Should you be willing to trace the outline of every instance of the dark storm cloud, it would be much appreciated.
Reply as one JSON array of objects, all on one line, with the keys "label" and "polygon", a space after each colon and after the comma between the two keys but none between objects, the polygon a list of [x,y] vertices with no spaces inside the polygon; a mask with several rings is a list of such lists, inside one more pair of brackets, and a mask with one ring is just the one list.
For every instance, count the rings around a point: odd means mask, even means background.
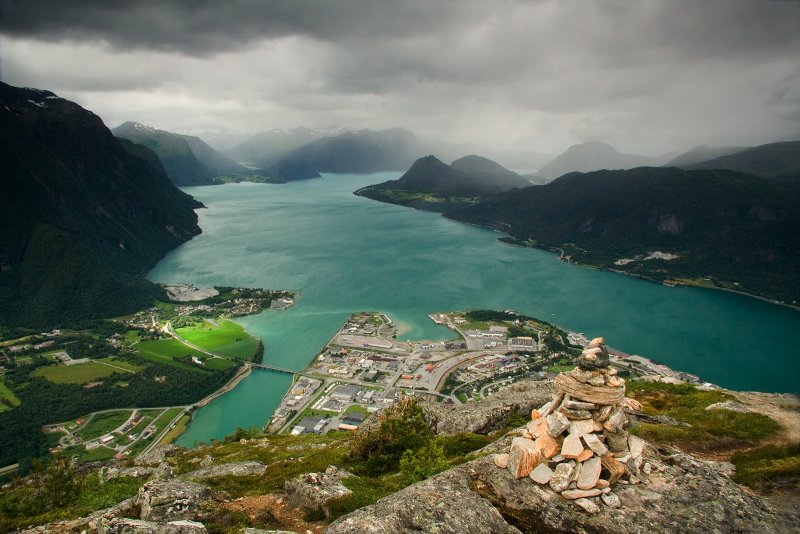
[{"label": "dark storm cloud", "polygon": [[457,18],[461,12],[470,10],[481,2],[432,2],[424,0],[404,0],[396,2],[308,0],[304,1],[246,0],[83,0],[76,2],[60,0],[1,0],[0,5],[0,30],[8,35],[32,37],[52,41],[64,39],[99,39],[120,47],[137,47],[161,50],[179,51],[191,55],[202,55],[237,48],[255,40],[302,35],[325,41],[332,41],[367,35],[380,38],[424,31],[433,31],[445,20]]},{"label": "dark storm cloud", "polygon": [[743,0],[416,0],[270,1],[248,0],[82,0],[0,0],[0,32],[3,74],[5,81],[54,89],[94,109],[112,124],[131,118],[178,131],[213,123],[251,131],[275,127],[345,125],[376,128],[401,125],[432,138],[447,138],[470,152],[560,151],[573,142],[603,139],[623,150],[657,154],[698,144],[753,144],[800,135],[800,1]]}]

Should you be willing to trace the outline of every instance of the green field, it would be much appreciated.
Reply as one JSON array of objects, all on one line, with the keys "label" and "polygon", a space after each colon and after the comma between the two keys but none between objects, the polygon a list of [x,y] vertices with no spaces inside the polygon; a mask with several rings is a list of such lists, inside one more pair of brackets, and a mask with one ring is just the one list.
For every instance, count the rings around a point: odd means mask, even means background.
[{"label": "green field", "polygon": [[258,347],[258,340],[246,333],[242,326],[232,321],[223,320],[218,322],[216,326],[207,321],[194,326],[175,329],[176,333],[187,341],[204,349],[220,355],[238,359],[249,359],[255,354]]},{"label": "green field", "polygon": [[0,402],[0,413],[11,408],[9,407],[14,407],[19,406],[21,402],[9,388],[0,380],[0,399],[4,402]]},{"label": "green field", "polygon": [[96,414],[89,422],[76,432],[79,437],[84,440],[91,440],[102,436],[112,431],[120,426],[127,421],[133,410],[115,410],[115,411]]},{"label": "green field", "polygon": [[124,372],[107,365],[91,361],[89,362],[70,366],[62,365],[50,365],[34,370],[30,375],[44,378],[52,382],[62,384],[84,384],[117,373]]},{"label": "green field", "polygon": [[194,371],[200,372],[200,368],[196,366],[179,362],[173,359],[174,357],[195,356],[201,359],[205,359],[207,355],[189,347],[174,339],[161,339],[163,340],[141,342],[135,345],[140,355],[145,358],[156,362]]},{"label": "green field", "polygon": [[110,357],[105,357],[107,358],[98,359],[95,361],[100,362],[129,371],[133,372],[137,372],[142,370],[146,367],[140,365],[136,365],[124,360],[118,358]]}]

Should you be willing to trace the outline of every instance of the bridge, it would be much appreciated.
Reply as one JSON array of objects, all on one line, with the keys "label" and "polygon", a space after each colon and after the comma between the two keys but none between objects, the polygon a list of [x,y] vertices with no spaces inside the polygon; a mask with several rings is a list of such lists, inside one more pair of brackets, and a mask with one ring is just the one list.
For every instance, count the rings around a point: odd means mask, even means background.
[{"label": "bridge", "polygon": [[257,363],[250,362],[249,366],[282,373],[289,374],[293,375],[301,372],[302,371],[297,371],[275,366]]}]

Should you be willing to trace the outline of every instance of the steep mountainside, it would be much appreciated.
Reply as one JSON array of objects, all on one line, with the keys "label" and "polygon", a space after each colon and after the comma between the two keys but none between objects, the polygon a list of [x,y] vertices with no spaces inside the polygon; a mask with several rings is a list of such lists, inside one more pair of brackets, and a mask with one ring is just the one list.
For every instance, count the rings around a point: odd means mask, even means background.
[{"label": "steep mountainside", "polygon": [[340,173],[366,173],[405,169],[420,155],[421,149],[416,139],[412,133],[402,129],[390,129],[381,131],[364,130],[356,132],[347,132],[337,136],[322,138],[300,147],[292,151],[273,164],[259,172],[275,183],[318,177],[321,172]]},{"label": "steep mountainside", "polygon": [[127,144],[129,151],[111,133],[96,115],[47,91],[17,88],[0,83],[0,197],[5,200],[0,219],[0,323],[31,326],[49,325],[82,318],[119,314],[148,305],[161,289],[139,277],[172,248],[200,232],[194,208],[201,205],[173,186],[153,153],[141,146]]},{"label": "steep mountainside", "polygon": [[685,167],[717,158],[740,152],[747,149],[749,147],[711,147],[704,145],[700,145],[667,161],[663,166],[670,167]]},{"label": "steep mountainside", "polygon": [[181,135],[157,129],[133,122],[126,122],[113,130],[114,135],[148,147],[157,154],[162,163],[167,174],[176,185],[203,185],[221,183],[219,177],[240,175],[248,173],[246,169],[213,149],[197,137]]},{"label": "steep mountainside", "polygon": [[744,150],[736,153],[685,166],[688,169],[726,169],[749,173],[759,176],[777,176],[800,175],[800,141],[787,141],[762,145]]},{"label": "steep mountainside", "polygon": [[[534,186],[488,199],[474,206],[446,213],[449,218],[492,227],[508,232],[521,244],[560,248],[574,260],[613,268],[662,280],[678,278],[695,280],[710,279],[724,287],[740,290],[787,302],[800,300],[800,188],[797,181],[770,180],[730,171],[684,171],[673,168],[644,168],[623,171],[600,171],[586,174],[572,173],[543,186]],[[676,258],[652,257],[654,251],[675,254]]]},{"label": "steep mountainside", "polygon": [[490,160],[477,156],[468,156],[455,161],[452,165],[447,165],[433,156],[427,156],[417,160],[401,178],[359,189],[355,194],[382,201],[436,211],[446,211],[455,207],[474,203],[475,199],[489,196],[514,189],[531,185],[528,180]]},{"label": "steep mountainside", "polygon": [[608,144],[599,142],[588,142],[571,146],[567,150],[537,172],[538,175],[549,178],[556,178],[570,172],[587,172],[606,169],[627,169],[642,166],[658,164],[655,159],[643,156],[626,154],[621,153]]}]

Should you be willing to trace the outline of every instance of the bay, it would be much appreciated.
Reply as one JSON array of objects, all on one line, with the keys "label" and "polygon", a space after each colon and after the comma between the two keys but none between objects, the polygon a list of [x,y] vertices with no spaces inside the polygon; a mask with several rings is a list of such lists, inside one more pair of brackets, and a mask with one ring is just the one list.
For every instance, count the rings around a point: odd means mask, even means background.
[{"label": "bay", "polygon": [[[292,310],[267,312],[240,320],[247,330],[265,342],[264,361],[300,371],[313,359],[350,313],[362,310],[384,311],[401,326],[402,339],[445,339],[450,331],[431,323],[426,314],[437,311],[476,309],[513,309],[592,336],[604,336],[609,345],[629,353],[641,354],[676,369],[700,375],[703,379],[732,389],[798,393],[800,373],[800,351],[792,336],[800,330],[800,312],[736,294],[697,288],[672,288],[611,273],[565,263],[549,252],[511,247],[496,240],[502,234],[448,220],[434,213],[417,211],[355,196],[351,192],[363,186],[399,177],[396,172],[371,175],[327,175],[320,179],[284,184],[238,184],[184,188],[208,207],[198,211],[203,233],[170,253],[149,275],[150,280],[167,283],[192,283],[199,286],[224,285],[289,289],[301,292]],[[238,428],[264,425],[289,385],[289,376],[257,370],[232,391],[196,412],[192,423],[178,443],[186,446],[223,436]]]}]

